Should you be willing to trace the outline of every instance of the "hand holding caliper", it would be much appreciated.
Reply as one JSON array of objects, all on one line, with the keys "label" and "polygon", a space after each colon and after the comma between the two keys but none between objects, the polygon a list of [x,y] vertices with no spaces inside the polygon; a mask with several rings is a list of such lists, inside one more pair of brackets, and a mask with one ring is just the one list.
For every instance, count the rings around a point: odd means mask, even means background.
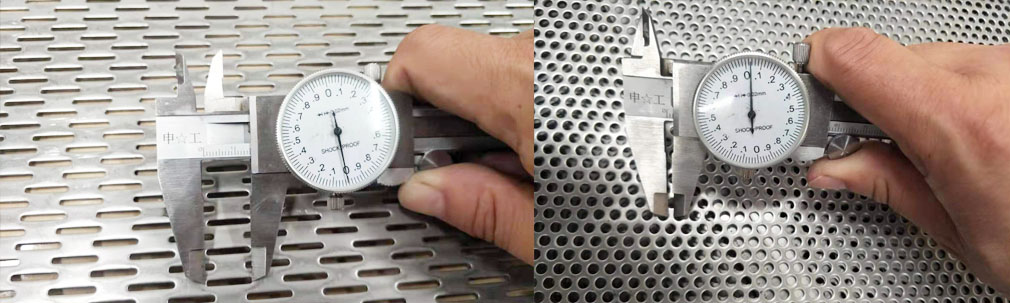
[{"label": "hand holding caliper", "polygon": [[[794,63],[790,65],[775,57],[757,52],[744,52],[728,56],[714,63],[662,59],[654,22],[647,9],[640,9],[639,29],[634,35],[630,56],[623,58],[625,127],[645,201],[654,215],[664,217],[668,215],[668,204],[672,202],[673,217],[680,218],[688,215],[695,196],[697,182],[707,154],[731,166],[742,180],[748,180],[758,169],[777,165],[788,158],[801,162],[827,157],[836,158],[851,154],[858,145],[853,135],[864,137],[887,137],[883,133],[847,107],[828,90],[802,69],[810,49],[808,44],[795,43]],[[756,126],[758,110],[779,118],[763,120]],[[757,96],[761,96],[761,102],[755,104]],[[672,143],[669,149],[664,145],[668,141]],[[745,117],[736,113],[747,112]],[[738,81],[741,77],[748,82]]]}]

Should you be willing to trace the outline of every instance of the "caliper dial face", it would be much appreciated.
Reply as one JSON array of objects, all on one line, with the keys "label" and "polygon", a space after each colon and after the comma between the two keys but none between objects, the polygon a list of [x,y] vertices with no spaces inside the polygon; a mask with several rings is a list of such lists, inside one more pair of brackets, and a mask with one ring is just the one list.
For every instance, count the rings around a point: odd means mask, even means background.
[{"label": "caliper dial face", "polygon": [[276,134],[283,160],[294,175],[314,188],[338,193],[358,190],[372,183],[391,163],[398,140],[398,118],[389,95],[374,81],[358,73],[340,70],[326,70],[316,73],[298,83],[285,98],[278,115]]},{"label": "caliper dial face", "polygon": [[700,137],[707,149],[717,158],[734,166],[744,168],[759,168],[771,166],[785,159],[797,149],[804,138],[808,119],[808,98],[806,90],[799,77],[791,68],[775,58],[760,53],[741,53],[717,62],[699,85],[694,102],[694,120]]}]

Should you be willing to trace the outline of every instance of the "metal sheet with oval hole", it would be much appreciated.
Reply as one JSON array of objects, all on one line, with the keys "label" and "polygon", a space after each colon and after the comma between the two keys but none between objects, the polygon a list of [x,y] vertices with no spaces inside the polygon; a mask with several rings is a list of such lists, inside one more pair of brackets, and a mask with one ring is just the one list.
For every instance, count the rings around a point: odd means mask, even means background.
[{"label": "metal sheet with oval hole", "polygon": [[[314,194],[297,191],[287,199],[292,211],[283,218],[276,258],[270,276],[258,282],[249,279],[248,163],[210,163],[204,177],[208,226],[204,235],[209,247],[208,284],[194,285],[182,275],[156,174],[154,99],[174,95],[173,52],[186,54],[196,86],[202,89],[212,53],[225,50],[225,95],[283,94],[303,76],[327,67],[355,68],[370,62],[387,63],[401,38],[412,29],[427,23],[440,23],[508,37],[533,26],[532,0],[452,1],[58,1],[4,0],[0,4],[0,137],[0,302],[251,302],[290,297],[309,302],[419,302],[464,301],[530,302],[534,286],[532,268],[485,242],[476,241],[435,220],[402,210],[391,195],[381,202],[358,202],[344,211],[331,211]],[[362,220],[353,214],[383,213]],[[485,284],[485,277],[506,277]]]}]

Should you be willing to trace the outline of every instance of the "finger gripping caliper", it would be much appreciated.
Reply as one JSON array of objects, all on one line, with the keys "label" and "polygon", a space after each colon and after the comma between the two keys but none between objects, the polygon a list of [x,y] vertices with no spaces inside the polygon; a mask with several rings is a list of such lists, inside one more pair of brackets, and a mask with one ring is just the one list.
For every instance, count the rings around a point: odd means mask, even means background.
[{"label": "finger gripping caliper", "polygon": [[858,150],[860,139],[888,139],[886,134],[845,105],[843,101],[803,69],[809,58],[810,44],[794,43],[791,64],[761,52],[742,52],[725,57],[713,63],[685,61],[663,58],[655,27],[657,23],[643,7],[638,14],[639,27],[634,34],[629,56],[622,58],[623,91],[625,129],[646,204],[654,215],[667,217],[672,204],[674,218],[687,217],[694,201],[698,179],[707,154],[731,166],[739,177],[748,180],[760,169],[777,165],[788,159],[804,164],[823,157],[835,159],[846,156]]},{"label": "finger gripping caliper", "polygon": [[203,111],[199,110],[193,83],[183,56],[176,53],[177,96],[157,99],[156,134],[159,182],[185,276],[200,284],[207,281],[206,228],[204,187],[202,181],[205,166],[218,160],[248,161],[250,169],[250,257],[251,276],[257,280],[267,276],[272,263],[283,213],[293,211],[284,207],[285,196],[289,188],[312,187],[325,197],[330,209],[343,210],[348,199],[379,199],[375,192],[385,192],[404,182],[418,169],[432,168],[450,164],[459,152],[479,152],[507,148],[504,144],[483,132],[471,123],[426,105],[415,103],[413,97],[401,92],[384,90],[379,84],[383,70],[376,64],[368,64],[363,70],[343,69],[326,69],[305,77],[285,95],[226,97],[222,89],[223,69],[222,53],[218,52],[212,59],[203,96]]}]

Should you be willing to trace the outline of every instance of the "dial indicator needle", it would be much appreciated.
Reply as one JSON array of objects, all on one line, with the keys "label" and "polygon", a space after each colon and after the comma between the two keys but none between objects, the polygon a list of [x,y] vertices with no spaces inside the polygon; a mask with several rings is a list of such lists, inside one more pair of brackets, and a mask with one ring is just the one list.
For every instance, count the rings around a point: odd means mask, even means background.
[{"label": "dial indicator needle", "polygon": [[756,112],[754,110],[753,100],[754,96],[753,89],[753,82],[752,63],[754,62],[748,62],[748,70],[749,78],[748,76],[749,86],[749,111],[747,115],[749,119],[750,123],[750,131],[753,136],[754,133],[754,121],[756,116]]},{"label": "dial indicator needle", "polygon": [[347,182],[351,182],[349,180],[348,172],[344,155],[342,142],[341,138],[342,130],[339,126],[334,111],[330,111],[331,115],[334,125],[334,133],[337,139],[338,148],[340,155],[342,167],[342,171],[345,175]]}]

